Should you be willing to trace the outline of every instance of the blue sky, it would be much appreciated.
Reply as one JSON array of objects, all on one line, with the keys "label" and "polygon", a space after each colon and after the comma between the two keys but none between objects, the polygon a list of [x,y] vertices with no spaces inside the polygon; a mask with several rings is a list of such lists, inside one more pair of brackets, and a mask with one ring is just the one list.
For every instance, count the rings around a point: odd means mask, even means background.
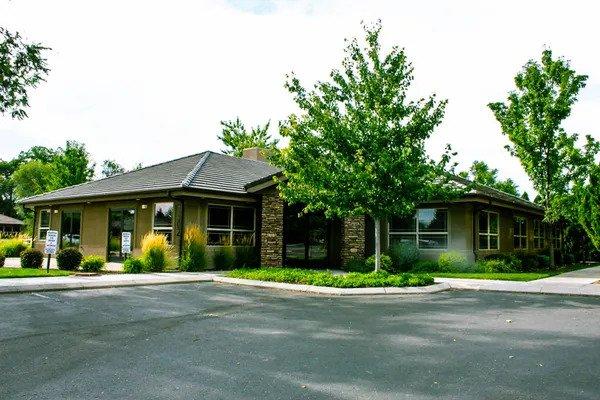
[{"label": "blue sky", "polygon": [[112,158],[129,168],[139,162],[149,164],[209,149],[218,150],[219,121],[239,117],[250,125],[272,121],[274,135],[276,123],[297,109],[283,86],[285,75],[293,70],[307,86],[326,77],[331,69],[340,65],[345,37],[361,36],[360,22],[382,19],[384,49],[396,44],[404,47],[416,70],[412,96],[425,96],[433,92],[449,100],[446,116],[427,147],[433,156],[439,155],[447,142],[452,144],[464,169],[474,160],[483,159],[530,192],[531,187],[518,162],[502,148],[507,143],[486,104],[505,98],[515,74],[528,59],[538,57],[546,45],[571,61],[577,71],[591,76],[565,128],[575,132],[592,134],[600,140],[600,54],[596,51],[600,28],[597,19],[600,9],[594,2],[522,1],[485,2],[479,1],[362,1],[340,0],[312,1],[112,1],[0,1],[0,26],[19,31],[28,38],[53,47],[48,59],[52,69],[47,82],[31,93],[30,119],[23,121],[0,118],[0,158],[7,159],[35,144],[57,146],[72,138],[86,143],[95,161]]}]

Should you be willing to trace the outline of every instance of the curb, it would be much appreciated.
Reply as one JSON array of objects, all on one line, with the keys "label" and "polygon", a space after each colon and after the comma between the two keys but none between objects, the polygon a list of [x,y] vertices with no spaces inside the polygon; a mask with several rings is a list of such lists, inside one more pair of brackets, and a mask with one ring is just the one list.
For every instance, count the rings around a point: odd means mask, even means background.
[{"label": "curb", "polygon": [[255,287],[293,291],[307,293],[342,296],[369,295],[407,295],[435,293],[451,289],[448,283],[439,283],[428,286],[412,287],[385,287],[363,288],[342,288],[326,287],[296,284],[253,280],[234,278],[219,276],[213,276],[213,282]]}]

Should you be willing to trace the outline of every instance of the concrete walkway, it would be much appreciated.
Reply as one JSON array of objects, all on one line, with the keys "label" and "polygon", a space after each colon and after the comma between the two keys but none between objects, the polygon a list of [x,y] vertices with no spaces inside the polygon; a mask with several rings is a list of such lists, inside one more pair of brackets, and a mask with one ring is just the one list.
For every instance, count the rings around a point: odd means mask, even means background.
[{"label": "concrete walkway", "polygon": [[[105,270],[109,272],[123,272],[123,264],[119,262],[107,262],[105,265]],[[5,259],[5,267],[20,267],[20,257],[10,257]],[[51,258],[50,263],[50,269],[58,269],[55,258]],[[47,260],[44,258],[43,268],[46,268],[46,264]]]}]

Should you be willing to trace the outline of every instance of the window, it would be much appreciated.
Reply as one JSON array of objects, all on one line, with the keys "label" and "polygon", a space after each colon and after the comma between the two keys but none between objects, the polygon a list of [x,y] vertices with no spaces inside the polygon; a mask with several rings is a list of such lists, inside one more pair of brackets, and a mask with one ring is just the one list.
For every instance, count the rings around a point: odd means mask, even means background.
[{"label": "window", "polygon": [[533,247],[536,249],[540,249],[544,247],[545,245],[545,233],[544,226],[541,220],[534,220],[533,223]]},{"label": "window", "polygon": [[553,229],[553,239],[554,249],[558,249],[559,250],[561,249],[562,241],[562,230],[560,226],[555,225],[552,229]]},{"label": "window", "polygon": [[224,245],[245,246],[253,246],[255,233],[255,209],[250,207],[227,206],[215,205],[208,205],[207,242],[210,245]]},{"label": "window", "polygon": [[446,209],[419,209],[414,216],[408,217],[404,217],[392,218],[389,224],[389,241],[391,246],[397,243],[410,243],[416,246],[420,249],[446,249],[448,245],[448,214]]},{"label": "window", "polygon": [[479,211],[478,223],[479,249],[486,250],[499,249],[499,214],[495,212],[485,211]]},{"label": "window", "polygon": [[514,249],[527,249],[527,223],[525,218],[521,217],[515,217],[513,221],[514,227],[513,239],[513,243]]},{"label": "window", "polygon": [[169,243],[172,243],[173,223],[173,211],[174,207],[173,202],[162,202],[160,203],[155,203],[154,208],[153,225],[153,229],[154,233],[158,233],[162,234],[166,236]]},{"label": "window", "polygon": [[61,217],[61,248],[74,247],[78,247],[80,244],[81,213],[82,212],[76,211],[68,211],[66,212],[62,212]]},{"label": "window", "polygon": [[50,226],[50,221],[51,211],[47,209],[43,209],[45,210],[40,210],[39,218],[38,233],[38,239],[40,240],[44,240],[46,239],[47,231],[49,230]]}]

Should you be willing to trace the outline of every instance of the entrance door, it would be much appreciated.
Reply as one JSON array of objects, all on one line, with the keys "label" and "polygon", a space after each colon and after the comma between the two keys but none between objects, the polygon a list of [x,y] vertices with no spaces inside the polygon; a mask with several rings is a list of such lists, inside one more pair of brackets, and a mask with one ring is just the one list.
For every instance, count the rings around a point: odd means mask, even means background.
[{"label": "entrance door", "polygon": [[330,223],[322,213],[310,213],[299,216],[302,207],[296,206],[286,206],[285,215],[285,230],[284,235],[285,259],[284,263],[289,266],[308,267],[329,267],[330,262],[328,240],[330,228]]},{"label": "entrance door", "polygon": [[119,261],[124,259],[121,246],[121,238],[123,232],[129,232],[133,235],[135,215],[135,209],[110,209],[109,214],[108,250],[108,258],[112,261]]}]

